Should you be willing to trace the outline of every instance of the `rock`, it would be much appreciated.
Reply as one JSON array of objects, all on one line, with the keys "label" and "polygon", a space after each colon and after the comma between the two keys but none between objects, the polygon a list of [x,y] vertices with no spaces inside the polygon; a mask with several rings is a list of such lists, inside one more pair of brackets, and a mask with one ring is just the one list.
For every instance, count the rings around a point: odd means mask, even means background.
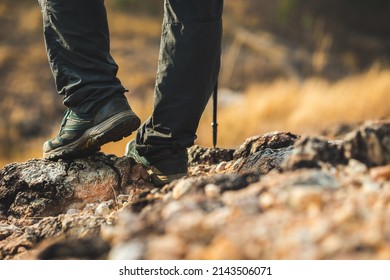
[{"label": "rock", "polygon": [[4,224],[5,225],[0,225],[0,240],[3,240],[9,236],[16,232],[20,232],[21,230],[20,228],[14,225],[10,225]]},{"label": "rock", "polygon": [[341,164],[345,164],[352,159],[357,160],[370,167],[375,166],[385,165],[390,163],[390,121],[380,121],[376,122],[369,122],[365,124],[358,129],[347,134],[343,140],[328,140],[324,138],[312,137],[304,137],[295,143],[291,156],[287,157],[282,166],[284,170],[293,170],[299,168],[320,168],[321,163],[328,163],[334,165]]},{"label": "rock", "polygon": [[332,141],[324,139],[312,137],[305,137],[296,142],[291,154],[282,164],[282,168],[285,170],[294,170],[300,168],[320,168],[322,162],[333,164],[346,164],[347,160],[345,159],[343,151],[342,142],[338,141]]},{"label": "rock", "polygon": [[78,159],[71,161],[63,161],[33,160],[23,163],[14,163],[6,166],[0,170],[0,210],[8,216],[21,217],[46,216],[55,215],[66,212],[69,209],[81,209],[87,204],[93,202],[100,202],[113,199],[120,193],[124,193],[138,189],[146,188],[151,185],[145,184],[133,189],[131,176],[134,176],[133,166],[139,169],[132,161],[126,158],[116,158],[103,155],[99,155],[84,159]]},{"label": "rock", "polygon": [[296,135],[290,133],[280,132],[274,132],[266,134],[260,136],[256,136],[246,139],[243,144],[236,149],[233,155],[234,159],[242,158],[246,158],[250,155],[252,155],[260,151],[267,149],[273,149],[273,150],[277,149],[286,148],[292,146],[296,142],[299,137]]},{"label": "rock", "polygon": [[189,164],[193,166],[200,165],[212,165],[217,164],[221,162],[227,162],[233,159],[233,155],[234,151],[233,149],[213,148],[209,148],[203,147],[196,145],[195,145],[188,149],[189,163]]},{"label": "rock", "polygon": [[293,145],[298,138],[298,136],[288,133],[275,132],[260,136],[252,137],[246,140],[234,153],[234,158],[236,161],[230,169],[229,171],[244,174],[242,173],[258,172],[264,175],[274,169],[281,170],[281,165],[286,158],[291,154]]},{"label": "rock", "polygon": [[127,203],[130,199],[131,201],[130,195],[120,194],[116,197],[116,203],[120,206],[124,206],[126,202]]},{"label": "rock", "polygon": [[234,190],[238,190],[242,189],[246,187],[250,184],[258,181],[260,177],[260,174],[254,173],[247,173],[245,174],[221,174],[215,175],[209,178],[203,182],[202,186],[205,186],[207,182],[219,186],[222,192]]},{"label": "rock", "polygon": [[96,207],[95,212],[96,215],[106,215],[110,214],[111,211],[109,205],[110,207],[110,203],[106,202],[103,202],[101,203]]},{"label": "rock", "polygon": [[374,122],[368,122],[366,123],[356,131],[351,132],[346,136],[344,145],[345,154],[346,158],[352,158],[360,161],[364,163],[368,166],[377,166],[390,164],[390,121],[378,121]]},{"label": "rock", "polygon": [[[37,246],[42,240],[49,241],[38,250],[43,252],[47,246],[51,246],[58,241],[62,244],[64,238],[67,239],[78,239],[95,236],[99,233],[101,225],[105,223],[105,219],[97,216],[74,214],[76,215],[61,215],[54,217],[50,217],[38,219],[36,223],[27,222],[18,230],[13,232],[4,239],[0,240],[0,259],[8,259],[18,254],[21,248],[27,250]],[[54,256],[51,252],[52,258],[62,258],[58,255]],[[68,254],[66,258],[70,257]],[[54,240],[51,242],[48,240]]]},{"label": "rock", "polygon": [[258,172],[262,174],[266,174],[273,170],[282,170],[282,164],[285,159],[289,157],[292,151],[292,147],[283,148],[274,150],[268,148],[262,151],[257,152],[254,154],[249,156],[246,160],[237,170],[238,173]]}]

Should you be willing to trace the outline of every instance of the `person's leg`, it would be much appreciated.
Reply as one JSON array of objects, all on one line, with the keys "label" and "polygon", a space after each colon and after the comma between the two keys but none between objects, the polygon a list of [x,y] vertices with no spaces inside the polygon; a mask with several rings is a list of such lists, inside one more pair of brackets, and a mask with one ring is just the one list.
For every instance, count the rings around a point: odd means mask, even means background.
[{"label": "person's leg", "polygon": [[63,96],[65,105],[78,113],[88,113],[95,103],[115,94],[126,92],[116,76],[118,67],[110,55],[110,48],[109,33],[105,9],[103,0],[39,0],[43,17],[44,29],[44,37],[49,61],[54,77],[57,90]]},{"label": "person's leg", "polygon": [[199,121],[217,81],[220,66],[223,0],[165,0],[165,6],[159,60],[154,99],[154,109],[152,115],[141,127],[137,133],[136,144],[131,143],[127,153],[129,156],[129,149],[135,149],[138,154],[148,160],[150,164],[158,167],[162,173],[184,173],[187,169],[187,158],[186,149],[194,144]]},{"label": "person's leg", "polygon": [[193,145],[196,138],[196,132],[199,121],[216,83],[220,66],[223,0],[166,0],[160,51],[154,101],[154,110],[151,117],[142,125],[137,134],[137,149],[142,156],[152,156],[162,150],[182,150]]},{"label": "person's leg", "polygon": [[43,18],[44,36],[47,53],[58,93],[63,96],[64,104],[69,108],[57,137],[44,145],[44,157],[51,158],[57,158],[66,156],[70,157],[89,153],[99,149],[105,143],[116,140],[128,135],[138,127],[140,121],[131,110],[124,95],[125,90],[116,75],[119,68],[110,55],[110,45],[107,18],[103,0],[39,0]]}]

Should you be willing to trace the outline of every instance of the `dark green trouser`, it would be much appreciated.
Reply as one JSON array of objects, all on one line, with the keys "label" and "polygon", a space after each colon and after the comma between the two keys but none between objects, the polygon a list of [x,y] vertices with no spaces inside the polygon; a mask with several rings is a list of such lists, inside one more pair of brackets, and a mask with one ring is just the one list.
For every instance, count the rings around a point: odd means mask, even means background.
[{"label": "dark green trouser", "polygon": [[[199,121],[216,82],[220,66],[223,0],[165,0],[160,52],[155,89],[154,110],[151,117],[142,125],[137,134],[137,148],[141,155],[153,155],[164,149],[180,150],[193,145]],[[44,18],[44,33],[48,56],[55,80],[58,92],[64,96],[64,104],[76,111],[87,112],[99,101],[125,90],[116,76],[118,67],[110,55],[109,44],[109,36],[104,0],[39,0]]]}]

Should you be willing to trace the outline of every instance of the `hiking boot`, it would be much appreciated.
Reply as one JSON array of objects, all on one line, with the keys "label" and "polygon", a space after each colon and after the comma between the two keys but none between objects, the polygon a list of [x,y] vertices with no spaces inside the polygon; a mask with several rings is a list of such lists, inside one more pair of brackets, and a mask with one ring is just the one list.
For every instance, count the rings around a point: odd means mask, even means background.
[{"label": "hiking boot", "polygon": [[149,159],[145,157],[140,155],[136,149],[136,144],[134,139],[128,143],[126,147],[125,156],[132,158],[138,163],[142,165],[146,168],[149,175],[153,184],[157,187],[161,187],[173,181],[173,180],[181,178],[187,175],[188,169],[188,156],[186,150],[175,153],[169,150],[163,151],[154,157]]},{"label": "hiking boot", "polygon": [[66,110],[59,133],[54,139],[46,141],[43,146],[43,157],[49,159],[69,158],[85,156],[99,151],[101,146],[108,142],[117,141],[128,136],[140,126],[140,120],[131,109],[124,95],[120,95],[105,100],[99,103],[91,114],[78,114],[70,109]]}]

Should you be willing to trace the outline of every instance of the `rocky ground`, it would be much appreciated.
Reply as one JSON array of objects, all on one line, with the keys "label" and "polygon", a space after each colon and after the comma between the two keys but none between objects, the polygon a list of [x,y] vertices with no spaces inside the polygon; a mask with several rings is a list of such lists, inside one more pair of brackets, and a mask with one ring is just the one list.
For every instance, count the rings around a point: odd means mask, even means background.
[{"label": "rocky ground", "polygon": [[196,146],[190,149],[190,175],[158,189],[153,187],[145,170],[130,159],[98,154],[88,158],[69,161],[32,160],[24,163],[12,163],[0,170],[0,259],[390,259],[390,158],[390,121],[368,122],[336,140],[323,137],[308,137],[279,132],[249,138],[235,150],[213,149]]}]

